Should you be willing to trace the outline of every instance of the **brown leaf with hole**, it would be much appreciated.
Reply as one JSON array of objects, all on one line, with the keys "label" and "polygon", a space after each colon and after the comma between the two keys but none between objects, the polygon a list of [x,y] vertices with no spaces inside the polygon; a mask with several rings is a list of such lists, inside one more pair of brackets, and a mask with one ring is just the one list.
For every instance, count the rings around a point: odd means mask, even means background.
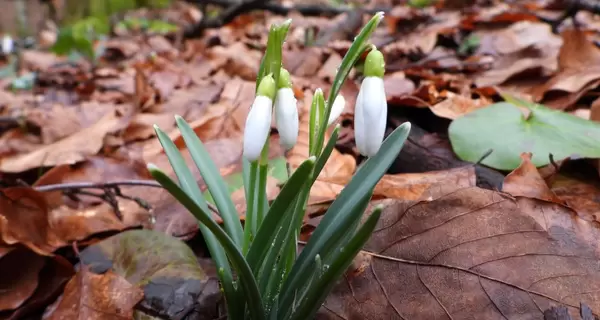
[{"label": "brown leaf with hole", "polygon": [[142,289],[129,283],[122,277],[110,270],[103,274],[95,274],[88,270],[88,267],[82,265],[82,268],[66,285],[63,295],[52,305],[47,308],[42,319],[46,320],[75,319],[84,320],[100,320],[133,319],[134,307],[144,296]]},{"label": "brown leaf with hole", "polygon": [[[353,156],[340,153],[338,150],[334,149],[330,157],[326,163],[322,171],[312,187],[308,203],[313,204],[331,201],[340,193],[344,185],[328,181],[345,180],[352,176],[356,168],[356,161]],[[310,108],[313,96],[312,92],[305,92],[304,102],[300,103],[299,114],[299,133],[297,143],[288,153],[286,157],[291,168],[295,169],[304,161],[309,158],[309,134]],[[327,134],[325,138],[325,145],[331,135]]]},{"label": "brown leaf with hole", "polygon": [[105,136],[121,129],[125,128],[129,120],[126,118],[119,117],[113,112],[107,114],[94,124],[89,127],[72,134],[54,143],[42,146],[35,150],[30,152],[5,156],[0,159],[0,171],[5,172],[20,172],[35,168],[47,166],[54,166],[64,164],[74,164],[82,161],[93,155],[97,154],[103,146]]},{"label": "brown leaf with hole", "polygon": [[600,236],[600,231],[597,226],[577,218],[570,209],[554,203],[523,197],[515,199],[505,194],[474,187],[454,191],[427,202],[408,203],[394,200],[383,201],[386,206],[377,226],[363,250],[373,256],[369,268],[359,276],[345,281],[336,286],[321,308],[317,319],[486,319],[542,319],[542,310],[557,305],[567,306],[573,311],[582,302],[590,306],[592,310],[600,310],[600,270],[597,240]]},{"label": "brown leaf with hole", "polygon": [[531,161],[532,154],[526,152],[521,154],[522,161],[520,166],[507,175],[503,183],[502,191],[506,192],[514,196],[519,196],[533,198],[545,201],[553,202],[559,204],[564,204],[564,202],[553,193],[540,174],[536,166]]}]

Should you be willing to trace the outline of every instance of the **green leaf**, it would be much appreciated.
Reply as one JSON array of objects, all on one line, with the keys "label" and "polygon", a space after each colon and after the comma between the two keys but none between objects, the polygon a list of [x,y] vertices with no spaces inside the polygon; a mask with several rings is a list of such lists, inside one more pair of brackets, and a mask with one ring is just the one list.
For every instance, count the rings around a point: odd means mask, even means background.
[{"label": "green leaf", "polygon": [[201,294],[208,280],[207,276],[198,264],[197,259],[192,251],[184,242],[160,232],[149,230],[132,230],[123,232],[90,246],[81,252],[80,257],[83,264],[90,265],[94,272],[101,273],[110,268],[133,284],[141,286],[144,291],[144,299],[140,305],[145,309],[150,309],[158,313],[162,317],[171,319],[185,317],[185,306],[193,305]]},{"label": "green leaf", "polygon": [[382,207],[376,207],[374,211],[356,233],[344,248],[338,252],[337,256],[333,259],[333,263],[329,265],[322,276],[310,286],[309,290],[305,296],[305,299],[301,300],[291,318],[293,320],[312,319],[333,287],[352,262],[352,261],[370,237],[380,217],[382,211]]},{"label": "green leaf", "polygon": [[370,193],[381,178],[396,159],[410,131],[410,123],[406,122],[394,130],[384,141],[378,153],[374,156],[368,159],[356,173],[350,182],[342,191],[335,201],[334,201],[313,233],[309,241],[300,254],[283,286],[282,293],[280,300],[279,310],[290,310],[297,290],[303,286],[303,279],[310,271],[314,265],[315,256],[322,253],[322,250],[343,225],[351,224],[353,209],[360,204],[363,198]]},{"label": "green leaf", "polygon": [[194,131],[184,119],[179,116],[175,116],[176,122],[190,154],[202,176],[213,198],[221,216],[228,234],[233,240],[236,245],[241,249],[243,238],[243,232],[238,213],[232,200],[226,185],[221,176],[218,168],[211,158],[203,144]]},{"label": "green leaf", "polygon": [[[258,287],[258,285],[250,268],[239,249],[227,234],[211,217],[210,213],[202,208],[183,190],[169,177],[159,169],[149,164],[148,169],[150,173],[156,180],[203,224],[213,233],[226,252],[238,276],[238,280],[243,291],[246,304],[250,312],[252,319],[265,320],[265,315],[262,299]],[[239,299],[235,299],[230,302],[239,305]]]},{"label": "green leaf", "polygon": [[258,231],[254,240],[248,252],[247,257],[248,263],[255,272],[258,270],[259,263],[262,262],[269,251],[274,251],[279,252],[282,243],[274,243],[275,231],[279,229],[281,223],[290,212],[289,207],[294,204],[294,199],[302,189],[307,181],[310,173],[314,166],[315,162],[314,158],[309,158],[300,165],[292,175],[289,180],[281,190],[271,207]]},{"label": "green leaf", "polygon": [[[175,173],[184,192],[192,198],[196,204],[206,212],[208,212],[208,206],[202,197],[197,182],[178,149],[168,136],[168,135],[155,125],[156,134]],[[237,294],[233,284],[233,278],[231,269],[226,254],[214,233],[207,227],[206,223],[201,223],[199,228],[206,242],[210,253],[218,269],[224,270],[220,274],[220,279],[223,285],[225,296],[229,307],[234,307],[233,303]],[[207,218],[216,225],[210,214]],[[170,192],[173,191],[166,189]]]},{"label": "green leaf", "polygon": [[532,162],[537,166],[544,166],[550,162],[549,155],[553,155],[555,160],[561,160],[570,157],[600,158],[600,124],[536,104],[520,102],[512,99],[523,107],[527,108],[530,113],[528,119],[514,103],[500,102],[472,112],[453,121],[449,128],[449,137],[454,151],[462,160],[476,162],[487,152],[492,148],[492,153],[483,160],[483,164],[499,170],[512,170],[518,167],[521,162],[520,153],[525,152],[533,153]]}]

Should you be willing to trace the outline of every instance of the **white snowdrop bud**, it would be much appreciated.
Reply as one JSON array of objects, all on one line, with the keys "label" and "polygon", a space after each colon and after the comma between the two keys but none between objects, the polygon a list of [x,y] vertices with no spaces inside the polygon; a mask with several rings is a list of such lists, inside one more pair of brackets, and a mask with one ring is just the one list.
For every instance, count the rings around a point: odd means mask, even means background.
[{"label": "white snowdrop bud", "polygon": [[276,124],[280,137],[280,142],[285,149],[288,150],[292,148],[297,142],[299,127],[299,119],[297,107],[297,101],[292,90],[289,72],[282,68],[280,72],[279,83],[279,88],[276,95],[275,102],[275,110]]},{"label": "white snowdrop bud", "polygon": [[364,73],[365,77],[362,82],[356,102],[354,122],[355,138],[357,148],[362,155],[369,157],[374,156],[378,151],[383,141],[386,126],[387,114],[387,101],[384,86],[383,77],[385,66],[383,56],[381,52],[374,48],[367,56],[364,68]]},{"label": "white snowdrop bud", "polygon": [[14,42],[11,36],[7,34],[5,34],[2,40],[2,52],[6,55],[10,54],[13,52],[14,48]]},{"label": "white snowdrop bud", "polygon": [[346,104],[345,98],[340,94],[338,94],[333,103],[330,115],[328,121],[328,125],[330,125],[336,121],[337,119],[342,113],[345,107],[345,102]]},{"label": "white snowdrop bud", "polygon": [[273,105],[273,98],[276,89],[275,82],[272,75],[266,75],[261,81],[255,98],[247,117],[244,130],[243,155],[250,161],[255,161],[259,159],[264,146],[268,139],[270,129]]}]

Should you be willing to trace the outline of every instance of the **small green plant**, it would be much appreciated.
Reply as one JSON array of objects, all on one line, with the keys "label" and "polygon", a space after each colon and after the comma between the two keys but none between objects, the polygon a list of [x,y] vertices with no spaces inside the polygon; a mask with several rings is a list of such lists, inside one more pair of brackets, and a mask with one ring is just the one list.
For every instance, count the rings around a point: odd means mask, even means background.
[{"label": "small green plant", "polygon": [[[383,17],[383,13],[378,13],[364,26],[343,59],[326,100],[320,88],[315,92],[310,112],[309,137],[309,156],[290,176],[274,201],[269,204],[266,194],[268,167],[269,132],[273,109],[282,144],[287,150],[296,143],[298,132],[298,114],[289,74],[282,66],[282,46],[290,25],[290,20],[271,27],[266,52],[261,62],[256,87],[256,97],[249,112],[244,131],[243,179],[247,206],[245,223],[243,228],[226,184],[204,146],[188,123],[177,116],[176,121],[192,158],[201,174],[222,219],[224,227],[219,226],[212,217],[205,199],[193,175],[176,146],[164,132],[155,126],[155,130],[179,182],[174,181],[154,165],[149,164],[148,168],[153,177],[199,220],[200,228],[216,266],[225,298],[229,319],[243,319],[264,320],[269,319],[302,320],[312,318],[340,277],[369,238],[381,214],[382,207],[378,205],[361,225],[361,218],[369,203],[375,186],[398,155],[410,129],[409,122],[400,126],[384,140],[387,105],[383,85],[384,61],[381,53],[367,41]],[[357,146],[360,152],[368,158],[359,168],[349,183],[331,205],[306,245],[298,255],[298,239],[311,187],[324,167],[338,139],[339,125],[334,128],[329,140],[325,141],[327,127],[332,124],[344,105],[343,97],[338,99],[340,88],[355,64],[366,50],[365,75],[356,103],[355,122]]]}]

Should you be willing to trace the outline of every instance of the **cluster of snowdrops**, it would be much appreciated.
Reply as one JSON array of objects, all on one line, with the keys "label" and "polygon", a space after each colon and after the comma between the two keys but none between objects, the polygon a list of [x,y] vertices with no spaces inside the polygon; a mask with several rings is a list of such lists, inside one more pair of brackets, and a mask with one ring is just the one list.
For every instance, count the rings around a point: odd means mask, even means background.
[{"label": "cluster of snowdrops", "polygon": [[[226,184],[203,144],[185,120],[176,115],[176,122],[190,154],[205,183],[223,222],[223,227],[215,221],[195,178],[179,150],[164,131],[155,126],[156,132],[177,177],[178,183],[151,163],[148,167],[153,177],[198,219],[200,229],[216,267],[226,305],[228,319],[286,319],[308,320],[317,313],[330,291],[365,244],[375,228],[383,209],[380,205],[372,206],[372,210],[367,210],[375,186],[396,158],[410,130],[410,124],[405,122],[384,139],[387,111],[387,105],[383,82],[385,68],[383,56],[368,40],[383,18],[383,13],[376,13],[360,31],[342,61],[326,99],[321,88],[315,91],[310,110],[308,158],[297,167],[285,182],[275,200],[269,202],[265,191],[269,166],[268,155],[270,126],[273,112],[282,145],[288,150],[296,144],[299,130],[298,112],[289,73],[282,67],[282,46],[292,20],[271,26],[266,51],[261,62],[256,82],[256,97],[251,106],[245,126],[242,163],[246,209],[245,220],[242,224]],[[311,188],[331,155],[338,137],[339,125],[330,128],[344,108],[344,98],[338,93],[355,64],[364,58],[363,78],[356,102],[354,116],[354,126],[357,149],[367,158],[328,209],[307,243],[300,250],[298,240]],[[327,129],[331,129],[329,140],[325,141]]]}]

